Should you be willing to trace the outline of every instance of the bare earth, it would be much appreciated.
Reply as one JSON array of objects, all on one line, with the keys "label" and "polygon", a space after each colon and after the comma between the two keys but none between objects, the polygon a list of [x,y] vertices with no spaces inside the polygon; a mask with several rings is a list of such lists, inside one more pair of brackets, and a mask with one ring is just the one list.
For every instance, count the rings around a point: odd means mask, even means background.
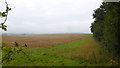
[{"label": "bare earth", "polygon": [[2,38],[2,42],[6,43],[7,46],[15,46],[10,43],[12,42],[16,42],[20,44],[18,45],[24,46],[26,43],[28,47],[42,47],[51,46],[57,44],[59,44],[72,41],[74,40],[78,40],[83,38],[89,35],[90,34],[42,34],[38,35],[34,35],[22,36],[7,36],[3,35]]}]

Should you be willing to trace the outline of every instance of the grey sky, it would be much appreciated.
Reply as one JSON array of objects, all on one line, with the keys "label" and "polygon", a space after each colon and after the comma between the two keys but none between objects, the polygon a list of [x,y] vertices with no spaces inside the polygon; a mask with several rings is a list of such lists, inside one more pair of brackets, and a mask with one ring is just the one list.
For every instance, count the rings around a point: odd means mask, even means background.
[{"label": "grey sky", "polygon": [[103,0],[9,0],[10,6],[15,7],[11,12],[10,10],[9,16],[7,21],[8,31],[6,32],[2,31],[5,33],[81,33],[90,33],[90,26],[93,21],[92,19],[92,15],[95,9],[99,7],[102,1]]}]

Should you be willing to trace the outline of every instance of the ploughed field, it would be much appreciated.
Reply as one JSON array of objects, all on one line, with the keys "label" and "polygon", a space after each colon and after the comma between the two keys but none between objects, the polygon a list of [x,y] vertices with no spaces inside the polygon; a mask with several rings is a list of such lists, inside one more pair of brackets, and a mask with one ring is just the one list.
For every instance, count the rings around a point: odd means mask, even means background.
[{"label": "ploughed field", "polygon": [[39,35],[34,35],[20,36],[9,36],[3,35],[2,38],[2,42],[3,42],[8,46],[15,46],[10,43],[15,42],[17,42],[19,45],[24,46],[26,43],[28,47],[43,47],[50,46],[58,44],[61,44],[66,42],[70,42],[74,40],[79,40],[89,35],[90,34],[41,34]]}]

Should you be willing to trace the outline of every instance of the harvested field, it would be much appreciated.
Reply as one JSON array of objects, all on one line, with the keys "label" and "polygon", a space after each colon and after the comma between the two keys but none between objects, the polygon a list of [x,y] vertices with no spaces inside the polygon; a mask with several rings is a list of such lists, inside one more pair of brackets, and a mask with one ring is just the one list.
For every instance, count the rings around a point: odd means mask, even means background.
[{"label": "harvested field", "polygon": [[78,40],[83,38],[89,35],[90,34],[41,34],[39,35],[35,35],[21,36],[7,36],[3,35],[2,38],[2,42],[6,43],[7,46],[14,46],[10,43],[12,42],[16,42],[20,44],[18,45],[24,46],[26,43],[28,47],[42,47],[51,46],[57,44],[61,44],[66,42],[70,42],[74,40]]}]

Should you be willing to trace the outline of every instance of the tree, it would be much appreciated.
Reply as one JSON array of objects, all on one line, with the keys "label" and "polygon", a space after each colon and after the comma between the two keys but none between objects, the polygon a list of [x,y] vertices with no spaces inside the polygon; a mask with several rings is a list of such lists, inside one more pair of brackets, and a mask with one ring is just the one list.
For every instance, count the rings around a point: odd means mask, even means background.
[{"label": "tree", "polygon": [[[103,5],[99,6],[101,7],[99,8],[94,11],[93,18],[95,19],[93,23],[92,24],[91,29],[91,33],[92,31],[94,35],[92,36],[94,36],[96,40],[101,41],[102,41],[103,31],[103,27],[104,29],[103,25],[104,21],[103,23],[104,19],[104,14],[106,13],[104,7],[104,2]],[[101,29],[101,27],[102,27],[102,28]]]},{"label": "tree", "polygon": [[0,24],[0,28],[6,31],[7,31],[6,27],[7,27],[5,24],[7,20],[8,14],[11,9],[10,7],[9,9],[9,6],[6,0],[5,0],[6,8],[7,9],[3,12],[0,12],[0,16],[1,18],[5,18],[3,22],[1,23]]},{"label": "tree", "polygon": [[103,2],[101,6],[95,10],[94,15],[93,13],[93,18],[95,19],[91,26],[91,32],[92,32],[95,39],[103,44],[105,49],[107,50],[113,55],[116,57],[120,57],[120,2]]}]

